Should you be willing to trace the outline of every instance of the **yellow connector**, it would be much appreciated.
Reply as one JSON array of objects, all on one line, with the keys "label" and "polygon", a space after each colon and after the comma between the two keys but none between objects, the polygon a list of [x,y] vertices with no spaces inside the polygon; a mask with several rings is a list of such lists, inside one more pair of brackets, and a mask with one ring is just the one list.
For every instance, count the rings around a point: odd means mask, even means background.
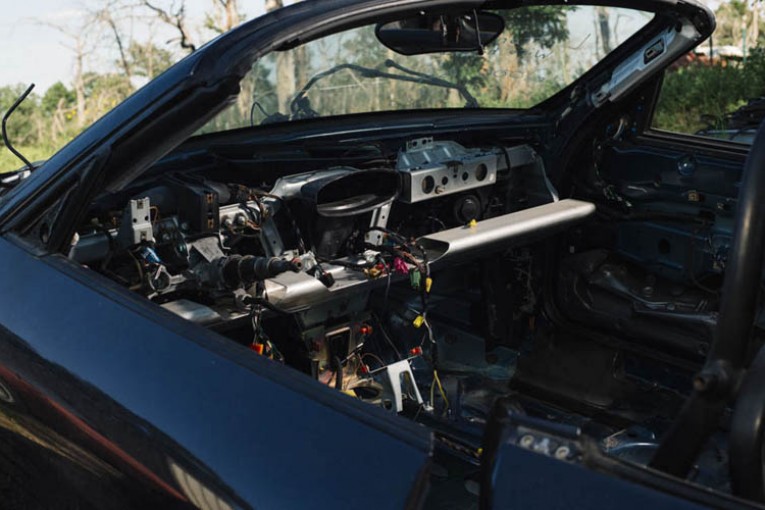
[{"label": "yellow connector", "polygon": [[418,329],[422,327],[425,323],[425,319],[422,315],[418,315],[413,322],[414,327]]},{"label": "yellow connector", "polygon": [[433,282],[432,278],[428,277],[425,281],[425,289],[426,293],[430,293],[431,291],[432,286]]},{"label": "yellow connector", "polygon": [[478,221],[474,219],[468,223],[468,226],[471,228],[476,228],[478,224]]}]

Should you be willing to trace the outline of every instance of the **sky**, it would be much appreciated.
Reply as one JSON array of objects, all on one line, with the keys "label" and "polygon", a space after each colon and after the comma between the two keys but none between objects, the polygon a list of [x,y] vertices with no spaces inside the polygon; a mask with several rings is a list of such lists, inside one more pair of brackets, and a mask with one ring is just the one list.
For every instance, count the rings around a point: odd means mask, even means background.
[{"label": "sky", "polygon": [[0,54],[0,84],[37,82],[45,88],[53,82],[70,74],[71,57],[67,49],[60,46],[60,35],[46,27],[39,26],[34,20],[42,12],[50,12],[51,20],[67,15],[67,11],[72,9],[74,2],[55,0],[31,0],[26,2],[7,2],[4,8],[5,14],[0,20],[0,46],[5,49]]},{"label": "sky", "polygon": [[[72,77],[73,52],[65,46],[68,38],[47,24],[76,26],[81,19],[85,10],[98,4],[98,0],[5,0],[0,25],[0,47],[4,49],[0,54],[0,85],[35,82],[39,90],[45,90],[56,81],[70,82]],[[187,0],[190,18],[201,24],[204,12],[211,4],[211,0]],[[250,16],[263,13],[264,0],[242,0],[242,6]],[[157,39],[164,41],[174,36],[175,32],[170,32]],[[156,4],[161,4],[163,0],[158,0]]]},{"label": "sky", "polygon": [[[39,91],[43,91],[59,80],[69,85],[72,77],[73,52],[65,46],[67,38],[48,24],[76,26],[82,17],[84,10],[97,4],[98,0],[5,0],[3,15],[0,19],[0,46],[3,50],[0,54],[0,85],[36,83]],[[211,0],[187,0],[190,18],[201,24],[204,10],[211,4]],[[241,0],[242,7],[250,17],[257,16],[263,12],[264,0]],[[174,36],[174,32],[164,32],[157,39],[164,41]],[[721,0],[703,0],[714,8]],[[102,56],[103,59],[112,57]]]}]

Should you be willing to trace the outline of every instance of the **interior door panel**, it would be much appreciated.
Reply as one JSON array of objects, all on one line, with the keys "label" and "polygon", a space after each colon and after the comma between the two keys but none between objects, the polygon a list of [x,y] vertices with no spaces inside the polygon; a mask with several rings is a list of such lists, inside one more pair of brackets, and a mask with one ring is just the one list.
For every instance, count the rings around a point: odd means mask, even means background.
[{"label": "interior door panel", "polygon": [[610,141],[596,150],[595,165],[602,188],[602,196],[597,199],[601,218],[598,227],[590,230],[574,254],[562,263],[560,277],[566,284],[559,286],[559,304],[571,320],[597,325],[619,336],[662,347],[683,356],[702,359],[711,341],[719,305],[719,289],[731,243],[738,191],[746,153],[734,147],[713,146],[693,138],[671,140],[657,136],[643,136],[631,139]]}]

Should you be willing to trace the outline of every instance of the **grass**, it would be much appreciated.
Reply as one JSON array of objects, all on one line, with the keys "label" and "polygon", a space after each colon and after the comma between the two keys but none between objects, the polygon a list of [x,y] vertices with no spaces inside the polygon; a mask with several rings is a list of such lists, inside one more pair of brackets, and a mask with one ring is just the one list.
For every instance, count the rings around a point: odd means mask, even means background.
[{"label": "grass", "polygon": [[[17,170],[24,166],[23,162],[14,155],[6,148],[3,145],[0,149],[0,173],[4,173]],[[52,148],[34,147],[23,146],[16,149],[32,162],[47,159],[56,151]]]}]

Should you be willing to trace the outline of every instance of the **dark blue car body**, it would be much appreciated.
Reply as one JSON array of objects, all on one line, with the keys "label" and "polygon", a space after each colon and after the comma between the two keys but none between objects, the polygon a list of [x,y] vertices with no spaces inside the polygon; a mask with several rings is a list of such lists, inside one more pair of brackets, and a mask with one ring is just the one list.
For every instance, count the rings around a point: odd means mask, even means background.
[{"label": "dark blue car body", "polygon": [[[379,15],[390,16],[438,5],[479,8],[484,2],[433,0],[323,0],[300,3],[250,22],[204,46],[128,99],[2,197],[0,204],[0,411],[0,508],[262,508],[419,508],[428,501],[434,446],[433,431],[337,393],[163,310],[61,255],[78,215],[58,214],[43,234],[48,250],[31,241],[28,227],[46,215],[54,202],[74,210],[97,190],[117,190],[194,133],[198,127],[227,104],[252,61],[280,46],[298,44],[314,36]],[[645,472],[596,455],[590,466],[563,463],[519,448],[500,438],[482,468],[483,505],[488,508],[694,508],[741,505],[739,500],[705,492],[657,472]],[[508,119],[503,112],[479,112],[468,120],[445,113],[413,114],[403,124],[395,114],[353,120],[355,132],[459,132],[474,123],[485,129],[552,129],[553,119],[542,109]],[[275,129],[270,136],[306,138],[349,129],[341,121]],[[724,162],[711,158],[714,171],[728,163],[738,172],[744,161],[741,153]],[[675,7],[676,1],[641,2],[655,9]],[[568,90],[548,103],[550,111],[559,111]],[[575,432],[568,439],[582,448],[588,447]]]}]

